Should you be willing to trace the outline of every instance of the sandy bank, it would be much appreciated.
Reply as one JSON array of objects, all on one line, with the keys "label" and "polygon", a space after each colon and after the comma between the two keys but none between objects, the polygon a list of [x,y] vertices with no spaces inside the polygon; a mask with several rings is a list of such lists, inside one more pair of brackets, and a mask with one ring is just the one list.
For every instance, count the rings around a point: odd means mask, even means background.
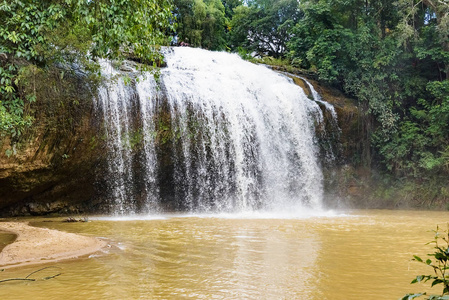
[{"label": "sandy bank", "polygon": [[17,222],[0,222],[0,230],[11,232],[17,235],[17,239],[13,243],[6,246],[0,254],[0,267],[5,268],[59,261],[60,260],[74,258],[90,254],[100,250],[102,247],[106,246],[106,242],[93,237],[88,237],[44,228],[32,227],[25,223]]}]

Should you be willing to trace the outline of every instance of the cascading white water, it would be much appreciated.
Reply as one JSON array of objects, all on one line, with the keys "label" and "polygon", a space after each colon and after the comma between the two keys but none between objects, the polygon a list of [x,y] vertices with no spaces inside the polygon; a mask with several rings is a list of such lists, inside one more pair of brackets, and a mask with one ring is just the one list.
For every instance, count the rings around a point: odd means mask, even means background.
[{"label": "cascading white water", "polygon": [[[316,102],[322,104],[327,112],[329,112],[331,116],[328,120],[333,130],[330,132],[326,130],[325,125],[324,119],[320,122],[322,140],[328,144],[324,157],[328,163],[335,161],[335,151],[339,151],[338,147],[341,145],[337,142],[332,145],[332,141],[338,141],[340,138],[341,131],[338,125],[337,113],[333,105],[323,100],[319,94],[308,80],[302,77],[296,76],[306,83],[310,90],[313,98]],[[337,150],[332,148],[337,147]]]},{"label": "cascading white water", "polygon": [[97,108],[102,110],[106,137],[109,146],[108,161],[108,181],[110,185],[110,195],[114,200],[114,209],[118,214],[128,213],[128,209],[126,203],[132,202],[133,194],[130,190],[130,182],[133,182],[133,175],[128,168],[131,163],[131,154],[129,150],[129,141],[123,138],[128,135],[129,129],[128,100],[130,89],[125,86],[123,81],[115,70],[103,61],[102,63],[103,76],[108,76],[110,80],[114,80],[114,84],[110,84],[100,87]]},{"label": "cascading white water", "polygon": [[[155,130],[154,125],[151,120],[154,113],[153,99],[155,87],[153,76],[148,80],[145,76],[141,77],[137,86],[125,83],[125,78],[108,63],[101,61],[102,74],[107,80],[104,85],[100,87],[97,105],[97,110],[102,112],[108,149],[107,157],[108,171],[106,180],[108,184],[110,211],[118,215],[129,214],[139,211],[156,212],[159,208],[159,202],[158,187],[156,181],[156,158],[153,139]],[[136,155],[135,146],[136,140],[143,139],[143,150],[140,155]],[[140,172],[136,172],[136,165],[140,166]],[[139,203],[135,198],[144,198]],[[136,109],[140,115],[135,115]]]},{"label": "cascading white water", "polygon": [[[336,159],[336,155],[340,150],[341,145],[339,143],[341,131],[339,126],[337,113],[333,105],[323,100],[319,93],[315,89],[313,85],[305,78],[291,73],[279,71],[279,73],[283,74],[289,78],[298,78],[306,84],[310,92],[312,98],[315,102],[323,107],[322,111],[315,111],[314,117],[317,122],[319,139],[321,144],[321,155],[327,165],[333,165]],[[326,123],[332,129],[330,130],[326,130]],[[331,115],[326,118],[323,113],[323,111],[327,114]],[[270,69],[272,67],[266,66]]]},{"label": "cascading white water", "polygon": [[[288,210],[305,208],[320,209],[323,186],[314,125],[317,117],[323,119],[322,113],[318,105],[307,97],[301,88],[287,78],[264,67],[245,62],[236,55],[189,48],[173,48],[165,53],[167,67],[162,69],[157,81],[150,74],[127,86],[120,78],[104,87],[100,91],[98,106],[103,113],[109,146],[109,172],[113,175],[109,186],[117,214],[137,212],[153,212],[169,198],[171,208],[202,212],[228,212],[262,210]],[[140,137],[141,148],[133,150],[133,137]],[[169,116],[167,125],[159,115],[163,113]],[[162,141],[161,132],[170,137]]]}]

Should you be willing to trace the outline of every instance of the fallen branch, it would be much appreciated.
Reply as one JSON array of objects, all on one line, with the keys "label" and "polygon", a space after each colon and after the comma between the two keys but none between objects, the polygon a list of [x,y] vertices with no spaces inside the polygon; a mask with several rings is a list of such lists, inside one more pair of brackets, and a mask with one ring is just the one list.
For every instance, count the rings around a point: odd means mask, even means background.
[{"label": "fallen branch", "polygon": [[[34,278],[29,278],[33,275],[37,273],[47,269],[54,268],[61,269],[60,267],[52,266],[48,266],[50,267],[45,267],[38,270],[32,272],[25,277],[23,278],[12,278],[0,280],[0,284],[1,283],[12,281],[36,281],[36,279]],[[43,280],[47,280],[58,277],[59,276],[63,274],[61,273],[57,273],[57,274],[50,276],[48,276],[41,279]]]},{"label": "fallen branch", "polygon": [[61,269],[60,267],[52,266],[47,266],[49,267],[45,267],[35,271],[27,275],[25,278],[29,278],[32,275],[39,272],[44,270],[47,269],[54,268]]},{"label": "fallen branch", "polygon": [[62,273],[58,273],[58,274],[52,276],[44,277],[43,280],[48,280],[59,276],[63,274]]},{"label": "fallen branch", "polygon": [[0,280],[0,283],[11,281],[36,281],[35,279],[25,278],[12,278],[8,279]]}]

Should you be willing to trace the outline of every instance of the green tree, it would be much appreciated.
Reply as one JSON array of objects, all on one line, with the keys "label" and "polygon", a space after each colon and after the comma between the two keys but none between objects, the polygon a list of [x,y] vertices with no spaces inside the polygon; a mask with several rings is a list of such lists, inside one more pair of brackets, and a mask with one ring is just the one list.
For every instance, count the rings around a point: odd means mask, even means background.
[{"label": "green tree", "polygon": [[135,0],[131,1],[113,0],[52,0],[46,1],[24,0],[2,0],[0,5],[0,130],[4,133],[19,134],[22,128],[31,123],[31,117],[24,112],[27,102],[36,100],[34,95],[24,95],[21,86],[21,78],[26,72],[26,68],[32,65],[42,68],[47,68],[58,63],[76,62],[81,64],[89,59],[101,58],[120,59],[130,54],[146,63],[161,59],[156,47],[167,42],[166,32],[171,28],[171,6],[168,0]]},{"label": "green tree", "polygon": [[291,30],[294,25],[299,19],[301,14],[298,8],[298,1],[292,0],[275,0],[271,1],[261,0],[248,1],[248,5],[242,5],[235,8],[233,18],[231,22],[230,39],[230,45],[231,49],[236,50],[242,48],[249,52],[255,52],[261,56],[271,56],[276,58],[283,57],[286,53],[287,48],[286,46],[291,37]]},{"label": "green tree", "polygon": [[203,31],[202,46],[207,49],[214,50],[225,50],[226,46],[226,27],[225,8],[220,0],[205,0],[206,6],[206,18],[203,25]]},{"label": "green tree", "polygon": [[401,19],[395,31],[396,38],[404,49],[404,53],[401,57],[402,61],[401,71],[399,76],[402,88],[396,90],[400,97],[397,106],[400,113],[400,124],[398,131],[389,137],[377,142],[379,150],[388,168],[398,175],[406,174],[421,178],[431,176],[447,176],[449,163],[448,156],[449,145],[448,116],[447,109],[449,100],[448,96],[449,36],[449,22],[449,5],[444,1],[401,1],[397,2]]},{"label": "green tree", "polygon": [[212,50],[224,50],[226,47],[226,27],[225,8],[220,0],[175,0],[174,3],[175,8],[174,13],[177,19],[177,26],[176,35],[177,33],[179,43],[183,42],[195,47],[200,47]]},{"label": "green tree", "polygon": [[304,15],[300,22],[296,24],[293,31],[294,35],[288,45],[291,64],[316,71],[320,79],[341,89],[358,100],[362,116],[362,127],[366,137],[361,160],[367,165],[380,162],[388,170],[398,176],[424,177],[447,174],[449,140],[446,109],[447,103],[446,90],[448,58],[448,25],[449,6],[446,1],[424,1],[402,0],[395,2],[387,1],[331,0],[301,1],[300,7]]},{"label": "green tree", "polygon": [[239,6],[243,4],[242,1],[243,0],[222,0],[222,2],[225,8],[225,15],[229,22],[232,19],[234,15],[234,9]]},{"label": "green tree", "polygon": [[[402,33],[401,38],[404,43],[416,42],[422,45],[416,50],[422,50],[418,53],[418,57],[421,58],[428,55],[432,59],[437,62],[436,67],[440,73],[444,73],[444,78],[441,74],[439,80],[445,79],[449,79],[449,4],[443,0],[398,0],[397,3],[402,13],[402,21],[398,29]],[[424,40],[432,45],[423,45],[420,43]]]},{"label": "green tree", "polygon": [[305,15],[295,26],[293,30],[294,35],[288,45],[289,49],[289,57],[293,65],[314,70],[318,75],[320,79],[339,88],[359,101],[362,117],[361,122],[365,137],[361,154],[363,164],[370,165],[373,157],[372,149],[373,133],[376,127],[379,139],[389,136],[395,131],[398,118],[397,114],[394,110],[395,96],[392,92],[398,86],[396,62],[402,50],[397,45],[389,27],[394,25],[398,18],[390,3],[386,1],[323,1],[302,1],[300,7]]}]

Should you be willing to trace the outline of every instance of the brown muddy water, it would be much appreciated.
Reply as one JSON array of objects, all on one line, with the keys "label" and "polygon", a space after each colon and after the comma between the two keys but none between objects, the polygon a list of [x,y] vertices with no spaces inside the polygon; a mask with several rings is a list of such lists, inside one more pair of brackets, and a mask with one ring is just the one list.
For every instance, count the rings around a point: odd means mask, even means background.
[{"label": "brown muddy water", "polygon": [[[424,256],[432,251],[432,245],[424,245],[433,239],[437,223],[445,228],[449,218],[449,212],[365,210],[359,211],[326,213],[321,216],[298,218],[285,218],[267,215],[244,215],[198,216],[177,215],[148,217],[144,220],[103,218],[91,217],[89,223],[62,223],[60,219],[32,219],[33,225],[106,238],[112,246],[99,253],[81,259],[49,264],[61,269],[48,269],[35,275],[37,279],[61,271],[61,276],[48,280],[38,280],[34,282],[12,282],[0,284],[0,299],[224,299],[330,299],[334,300],[367,299],[397,299],[409,292],[428,291],[427,284],[410,285],[410,281],[418,274],[431,274],[431,269],[411,261],[413,254]],[[40,265],[0,271],[0,279],[22,277],[40,268]],[[441,290],[435,287],[433,292],[437,294]]]}]

